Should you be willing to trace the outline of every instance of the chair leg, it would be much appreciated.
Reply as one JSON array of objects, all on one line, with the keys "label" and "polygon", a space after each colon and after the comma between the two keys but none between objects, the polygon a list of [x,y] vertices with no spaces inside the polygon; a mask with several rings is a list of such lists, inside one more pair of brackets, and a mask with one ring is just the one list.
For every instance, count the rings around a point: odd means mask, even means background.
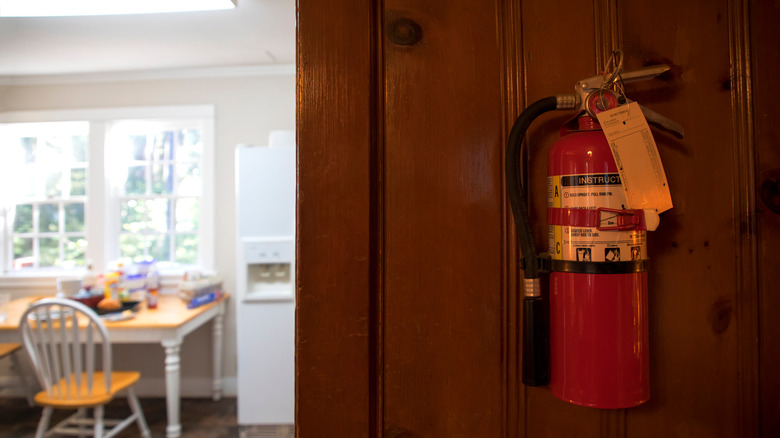
[{"label": "chair leg", "polygon": [[139,401],[136,395],[133,387],[129,387],[127,391],[127,399],[132,411],[137,417],[137,423],[139,428],[141,432],[142,437],[147,438],[151,436]]},{"label": "chair leg", "polygon": [[94,407],[94,414],[93,412],[94,420],[94,429],[93,434],[94,438],[103,438],[104,426],[103,419],[104,413],[104,409],[102,405]]},{"label": "chair leg", "polygon": [[[77,411],[77,418],[84,419],[88,418],[87,417],[87,409],[85,408],[79,408]],[[87,436],[87,430],[85,426],[81,424],[79,426],[79,438],[86,438]]]},{"label": "chair leg", "polygon": [[47,406],[43,408],[42,414],[36,431],[36,438],[43,438],[45,435],[49,425],[50,419],[54,408]]}]

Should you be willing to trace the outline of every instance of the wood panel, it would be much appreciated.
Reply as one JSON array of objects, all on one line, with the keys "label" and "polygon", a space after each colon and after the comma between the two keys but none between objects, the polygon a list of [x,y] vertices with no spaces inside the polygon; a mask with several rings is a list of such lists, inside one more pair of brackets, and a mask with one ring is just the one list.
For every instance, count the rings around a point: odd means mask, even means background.
[{"label": "wood panel", "polygon": [[729,43],[729,8],[726,2],[683,2],[665,0],[620,3],[620,16],[623,23],[623,40],[629,69],[660,62],[669,63],[673,69],[660,80],[629,87],[630,97],[684,125],[686,133],[682,141],[657,131],[655,136],[671,190],[674,208],[662,215],[660,228],[648,236],[650,253],[649,298],[651,374],[651,399],[645,405],[629,410],[626,419],[626,435],[633,437],[721,437],[746,436],[739,426],[740,337],[735,309],[746,291],[742,290],[740,266],[734,262],[741,249],[739,230],[741,218],[736,206],[735,189],[741,185],[741,175],[733,160],[740,147],[732,121]]},{"label": "wood panel", "polygon": [[777,250],[780,246],[780,214],[772,212],[761,199],[761,185],[768,179],[780,180],[780,112],[775,98],[777,80],[780,76],[780,46],[775,42],[780,41],[780,27],[776,26],[780,19],[780,3],[755,0],[750,2],[752,33],[753,100],[756,153],[756,185],[759,198],[756,202],[758,222],[758,256],[760,327],[760,390],[761,437],[780,437],[780,375],[776,371],[780,358],[780,320],[777,316],[777,311],[780,307],[780,270],[778,266]]},{"label": "wood panel", "polygon": [[[506,176],[502,175],[501,181],[503,202],[502,225],[505,247],[503,251],[504,261],[502,268],[503,287],[501,292],[502,312],[502,339],[501,343],[503,364],[503,406],[502,421],[504,425],[504,438],[523,436],[525,425],[525,387],[521,382],[521,328],[522,280],[519,261],[521,256],[515,233],[515,226],[506,194]],[[523,70],[522,9],[519,2],[499,2],[497,9],[498,41],[499,46],[502,101],[504,105],[500,129],[500,144],[505,146],[508,133],[517,116],[525,106],[523,99]]]},{"label": "wood panel", "polygon": [[385,0],[385,34],[392,36],[401,18],[415,22],[423,35],[418,43],[404,46],[386,38],[384,47],[385,89],[384,199],[383,398],[385,430],[388,436],[433,437],[502,436],[501,294],[502,288],[502,196],[500,135],[501,112],[495,10],[478,2]]},{"label": "wood panel", "polygon": [[738,433],[742,436],[758,436],[760,429],[760,416],[759,352],[756,341],[759,335],[758,306],[758,275],[759,269],[755,193],[756,149],[755,151],[752,93],[749,0],[729,0],[729,43],[731,71],[729,86],[731,93],[731,109],[733,134],[733,206],[735,219],[733,228],[736,246],[735,257],[736,278],[734,315],[737,334],[737,373],[736,384],[737,388],[736,411]]},{"label": "wood panel", "polygon": [[296,422],[296,435],[304,437],[368,436],[374,422],[371,336],[373,271],[371,264],[375,257],[372,246],[372,159],[374,139],[374,14],[370,2],[316,1],[301,0],[298,5],[297,86],[298,196],[297,211]]},{"label": "wood panel", "polygon": [[[777,285],[780,280],[773,253],[780,243],[778,215],[768,213],[755,198],[755,186],[780,167],[779,138],[771,86],[779,73],[777,44],[778,5],[754,0],[683,2],[672,0],[574,0],[469,2],[397,0],[356,3],[345,0],[302,2],[299,13],[298,102],[299,140],[297,382],[297,435],[301,437],[342,436],[435,437],[724,437],[780,434],[780,380],[772,370],[778,359]],[[685,126],[685,139],[654,131],[675,204],[649,238],[650,284],[651,401],[628,410],[599,410],[572,405],[554,398],[547,388],[525,388],[519,383],[518,252],[503,191],[503,151],[507,128],[524,106],[542,97],[572,92],[575,81],[595,73],[616,44],[624,47],[626,69],[664,62],[673,66],[662,78],[629,87],[629,96]],[[538,247],[546,246],[545,187],[547,153],[561,125],[571,114],[546,114],[528,132],[529,188]],[[394,27],[402,17],[419,25]],[[423,33],[420,42],[404,45],[417,33]],[[755,113],[755,152],[752,130]]]}]

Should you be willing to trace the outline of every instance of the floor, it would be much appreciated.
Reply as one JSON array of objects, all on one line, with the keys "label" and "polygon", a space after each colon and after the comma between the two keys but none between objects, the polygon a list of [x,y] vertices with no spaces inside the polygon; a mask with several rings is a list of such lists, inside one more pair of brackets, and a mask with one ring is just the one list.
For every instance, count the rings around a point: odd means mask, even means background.
[{"label": "floor", "polygon": [[[225,398],[218,402],[207,399],[185,399],[181,403],[181,420],[184,438],[218,438],[239,436],[236,415],[236,398]],[[0,398],[0,438],[33,438],[42,409],[38,407],[30,408],[24,399]],[[165,398],[142,398],[140,401],[153,438],[165,437],[166,417]],[[130,413],[126,400],[122,398],[112,401],[106,408],[106,418],[122,418]],[[135,425],[131,425],[116,437],[124,438],[139,437],[138,429]],[[51,425],[64,418],[74,411],[55,411]]]}]

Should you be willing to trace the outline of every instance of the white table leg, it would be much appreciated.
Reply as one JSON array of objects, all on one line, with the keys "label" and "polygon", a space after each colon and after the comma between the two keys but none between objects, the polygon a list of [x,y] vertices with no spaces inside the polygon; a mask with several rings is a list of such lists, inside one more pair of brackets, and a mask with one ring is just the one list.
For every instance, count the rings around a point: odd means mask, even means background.
[{"label": "white table leg", "polygon": [[22,368],[17,356],[16,352],[11,355],[11,367],[17,374],[23,388],[25,392],[25,396],[30,407],[35,407],[34,398],[34,392],[29,382],[28,382],[25,370]]},{"label": "white table leg", "polygon": [[166,428],[166,436],[169,438],[179,437],[181,435],[180,412],[180,352],[181,340],[175,339],[162,340],[162,345],[165,350],[166,355],[165,360],[166,384],[166,399],[168,424]]},{"label": "white table leg", "polygon": [[214,401],[219,401],[222,397],[222,361],[223,329],[223,323],[224,305],[221,305],[221,309],[213,320],[213,384],[212,396]]}]

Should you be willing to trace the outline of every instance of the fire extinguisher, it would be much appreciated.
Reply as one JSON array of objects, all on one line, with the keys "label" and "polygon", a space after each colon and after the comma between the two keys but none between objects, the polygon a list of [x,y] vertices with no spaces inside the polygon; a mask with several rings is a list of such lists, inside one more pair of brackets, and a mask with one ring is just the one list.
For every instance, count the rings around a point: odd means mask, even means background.
[{"label": "fire extinguisher", "polygon": [[[597,120],[596,114],[630,103],[622,90],[622,83],[652,78],[668,70],[668,66],[660,65],[629,72],[621,72],[621,54],[618,50],[613,56],[614,72],[595,76],[577,82],[574,95],[560,95],[541,99],[524,110],[512,127],[507,143],[505,167],[507,189],[523,256],[522,265],[524,272],[522,381],[526,386],[548,385],[556,397],[575,404],[600,408],[627,408],[643,403],[649,399],[649,370],[647,296],[647,232],[658,226],[658,214],[654,211],[627,209],[619,172],[609,144]],[[519,173],[523,136],[533,120],[543,113],[555,110],[577,110],[576,117],[561,128],[560,137],[549,152],[547,189],[549,254],[538,255],[532,232],[524,190]],[[682,137],[682,127],[642,106],[642,111],[649,122]],[[542,293],[541,273],[549,275],[549,292]]]}]

